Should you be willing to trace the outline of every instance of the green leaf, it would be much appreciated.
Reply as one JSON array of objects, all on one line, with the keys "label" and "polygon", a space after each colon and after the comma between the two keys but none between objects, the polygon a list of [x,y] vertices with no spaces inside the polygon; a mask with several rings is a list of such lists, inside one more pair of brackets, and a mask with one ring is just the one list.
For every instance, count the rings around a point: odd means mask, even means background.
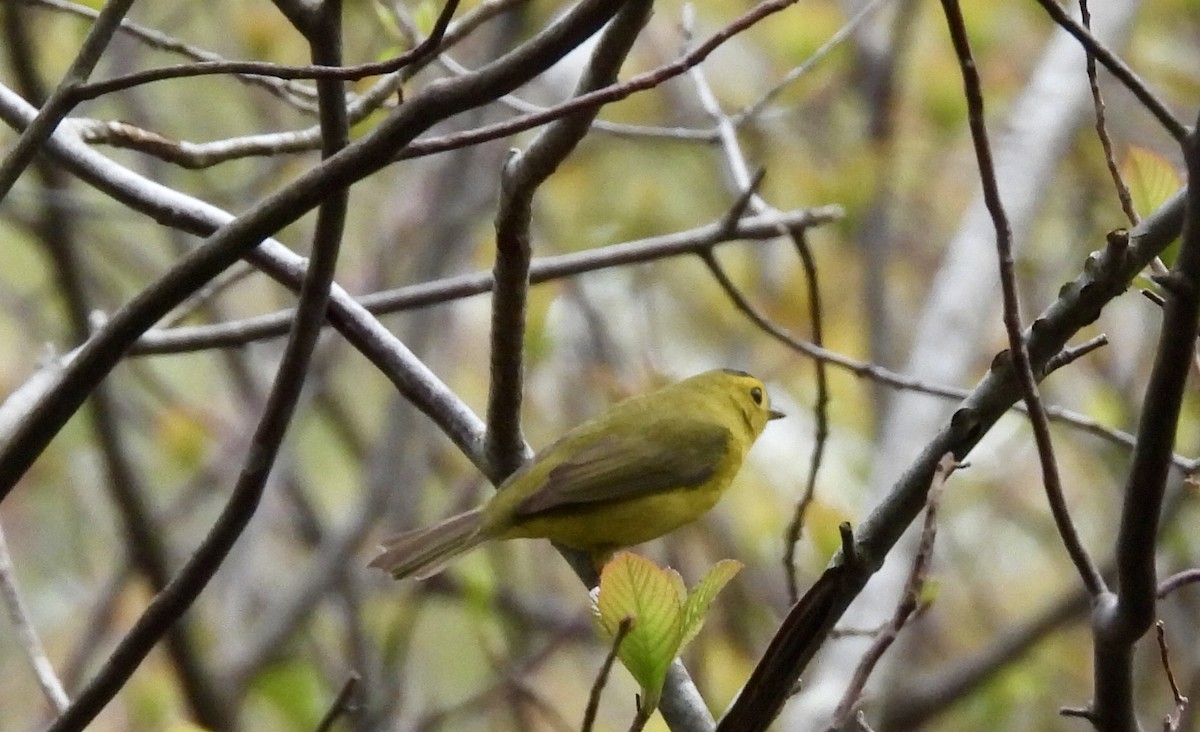
[{"label": "green leaf", "polygon": [[685,590],[681,578],[672,570],[660,568],[650,561],[633,553],[623,552],[616,555],[602,570],[595,606],[597,622],[610,638],[614,638],[622,620],[628,616],[633,622],[618,651],[618,657],[641,687],[645,697],[643,704],[651,708],[657,701],[668,667],[678,654],[682,639],[682,621]]},{"label": "green leaf", "polygon": [[1166,158],[1148,149],[1132,146],[1119,166],[1121,174],[1129,189],[1134,206],[1140,215],[1146,215],[1160,207],[1182,186],[1181,178],[1172,165]]},{"label": "green leaf", "polygon": [[710,605],[720,591],[744,566],[736,560],[726,559],[720,561],[712,567],[704,578],[696,586],[684,604],[683,610],[681,643],[677,653],[696,636],[703,625],[704,618]]}]

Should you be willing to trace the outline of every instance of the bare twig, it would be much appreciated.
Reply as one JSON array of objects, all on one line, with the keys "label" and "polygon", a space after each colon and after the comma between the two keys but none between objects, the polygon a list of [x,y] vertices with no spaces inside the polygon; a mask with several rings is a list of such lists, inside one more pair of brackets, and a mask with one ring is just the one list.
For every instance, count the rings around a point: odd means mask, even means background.
[{"label": "bare twig", "polygon": [[[731,224],[726,219],[693,229],[566,254],[534,258],[530,266],[530,284],[538,284],[597,271],[690,254],[725,243],[739,240],[756,241],[774,239],[780,225],[795,229],[823,225],[840,219],[843,211],[835,205],[787,212],[778,217],[767,215],[744,218]],[[205,349],[237,347],[286,334],[288,325],[294,317],[294,309],[219,324],[153,329],[144,334],[131,351],[132,356],[191,352]],[[482,271],[361,296],[357,301],[365,311],[378,315],[422,308],[493,291],[493,273]],[[870,372],[871,364],[849,360]]]},{"label": "bare twig", "polygon": [[42,692],[56,713],[61,713],[69,704],[69,699],[40,640],[39,636],[22,598],[15,572],[2,527],[0,527],[0,596],[17,636],[18,641],[31,665]]},{"label": "bare twig", "polygon": [[356,695],[362,678],[357,673],[351,673],[348,677],[327,711],[315,728],[315,732],[328,732],[340,717],[352,711],[354,707]]},{"label": "bare twig", "polygon": [[[523,153],[513,151],[503,167],[500,202],[495,221],[497,252],[493,277],[494,287],[492,315],[491,374],[485,449],[498,474],[509,475],[528,457],[520,427],[520,408],[523,384],[523,361],[526,301],[530,279],[532,202],[536,191],[571,153],[588,132],[600,107],[593,107],[557,120],[542,131]],[[649,17],[651,3],[644,0],[631,0],[622,6],[597,43],[575,92],[580,95],[615,82],[620,68]]]},{"label": "bare twig", "polygon": [[626,617],[620,621],[609,650],[592,686],[581,728],[581,732],[591,732],[597,715],[600,699],[613,665],[617,657],[621,644],[633,626],[632,618]]},{"label": "bare twig", "polygon": [[[1086,67],[1095,115],[1095,128],[1110,176],[1113,181],[1122,209],[1131,225],[1135,225],[1140,221],[1140,217],[1134,207],[1129,189],[1122,176],[1116,161],[1111,138],[1106,125],[1106,106],[1098,82],[1095,56],[1091,49],[1085,46],[1086,56]],[[1091,16],[1087,0],[1079,0],[1080,17],[1083,28],[1090,32]]]},{"label": "bare twig", "polygon": [[202,61],[147,70],[105,80],[76,86],[71,94],[75,104],[112,93],[159,81],[210,75],[240,75],[266,77],[289,80],[302,79],[325,79],[351,81],[373,76],[394,73],[435,52],[440,44],[460,0],[447,0],[429,36],[413,48],[391,59],[352,66],[327,66],[323,65],[287,66],[266,62],[226,61]]},{"label": "bare twig", "polygon": [[1189,699],[1185,696],[1181,692],[1170,662],[1170,652],[1167,644],[1164,623],[1160,620],[1155,623],[1156,637],[1161,662],[1171,690],[1175,708],[1173,713],[1166,715],[1163,724],[1163,732],[1177,732],[1179,728],[1179,723],[1189,703]]},{"label": "bare twig", "polygon": [[[779,215],[779,211],[769,204],[758,191],[762,178],[750,176],[750,167],[737,136],[736,121],[723,111],[701,67],[697,66],[689,71],[702,107],[716,125],[718,136],[733,182],[740,195],[734,211],[744,206],[754,213]],[[799,593],[795,569],[795,549],[798,544],[807,509],[812,501],[828,435],[828,410],[829,394],[826,361],[815,358],[816,396],[813,409],[815,428],[807,479],[785,532],[783,563],[791,601],[796,602]],[[812,331],[811,344],[817,348],[823,348],[823,311],[816,265],[802,228],[780,228],[778,233],[791,239],[800,259],[805,277]],[[720,281],[724,277],[727,293],[732,286],[721,270],[714,255],[710,252],[702,257],[709,268]],[[685,19],[684,30],[690,37],[690,21]]]},{"label": "bare twig", "polygon": [[[813,409],[815,426],[810,462],[803,490],[795,505],[791,519],[785,531],[784,568],[790,598],[794,603],[799,597],[799,589],[796,578],[795,553],[803,529],[808,508],[814,499],[817,479],[822,462],[829,431],[829,419],[828,415],[829,393],[827,369],[824,360],[815,360],[816,397]],[[807,285],[808,303],[812,321],[812,343],[818,347],[823,347],[823,316],[815,260],[802,231],[792,230],[790,234],[803,266]]]},{"label": "bare twig", "polygon": [[[225,61],[218,54],[193,46],[160,31],[123,19],[119,31],[126,36],[137,40],[147,47],[199,61]],[[258,86],[279,98],[303,109],[309,109],[316,91],[309,85],[303,85],[296,82],[251,75],[237,75],[237,79],[242,83]],[[90,7],[68,0],[20,0],[27,6],[56,11],[91,20],[97,18],[98,12]]]},{"label": "bare twig", "polygon": [[1113,52],[1069,15],[1066,9],[1055,0],[1035,0],[1057,24],[1077,39],[1084,48],[1126,87],[1179,143],[1183,144],[1188,134],[1188,128],[1172,114],[1167,107],[1149,88],[1140,77]]},{"label": "bare twig", "polygon": [[64,77],[45,101],[35,118],[29,123],[16,143],[0,163],[0,202],[4,199],[17,179],[61,121],[66,117],[73,105],[71,95],[76,86],[86,81],[132,4],[134,0],[113,0],[104,5]]},{"label": "bare twig", "polygon": [[[309,363],[324,321],[341,242],[349,192],[344,190],[326,197],[320,207],[314,233],[313,256],[301,290],[296,320],[265,407],[229,501],[208,534],[178,574],[158,594],[93,679],[50,728],[56,732],[80,729],[88,724],[119,691],[155,644],[190,606],[211,579],[258,508],[268,476],[298,402]],[[349,126],[344,103],[343,82],[324,79],[318,81],[325,158],[332,156],[349,144]],[[317,63],[338,64],[341,58],[341,3],[334,1],[315,9],[311,31],[307,35]]]},{"label": "bare twig", "polygon": [[1109,340],[1105,334],[1100,334],[1076,346],[1067,347],[1047,360],[1045,367],[1045,372],[1050,373],[1069,365],[1075,361],[1107,345]]},{"label": "bare twig", "polygon": [[801,64],[791,70],[755,101],[743,107],[730,116],[732,123],[739,127],[759,116],[774,99],[788,86],[805,74],[848,38],[852,35],[854,31],[890,0],[871,0],[866,3],[835,32],[827,39]]},{"label": "bare twig", "polygon": [[937,512],[945,482],[958,465],[953,455],[947,454],[939,464],[930,487],[927,500],[926,514],[912,567],[892,617],[883,627],[859,662],[851,681],[835,710],[829,728],[831,732],[845,728],[858,704],[869,677],[915,611],[920,608],[921,596],[927,577],[937,530]]},{"label": "bare twig", "polygon": [[1162,581],[1158,586],[1156,590],[1156,597],[1160,599],[1164,598],[1179,589],[1190,584],[1200,583],[1200,568],[1192,568],[1172,575]]},{"label": "bare twig", "polygon": [[1012,234],[999,192],[984,119],[984,106],[980,81],[972,55],[963,18],[957,0],[943,0],[943,6],[963,78],[969,121],[986,205],[995,227],[1005,326],[1009,342],[1009,356],[1021,387],[1036,442],[1047,499],[1061,538],[1084,584],[1094,596],[1106,590],[1104,581],[1082,543],[1070,514],[1063,491],[1051,439],[1048,420],[1039,392],[1022,326],[1012,250]]}]

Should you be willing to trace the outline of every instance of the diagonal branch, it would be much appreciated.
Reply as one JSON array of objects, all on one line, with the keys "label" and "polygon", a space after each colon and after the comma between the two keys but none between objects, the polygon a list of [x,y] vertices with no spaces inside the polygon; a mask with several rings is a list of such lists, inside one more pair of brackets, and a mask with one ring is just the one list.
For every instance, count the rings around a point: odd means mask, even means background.
[{"label": "diagonal branch", "polygon": [[[265,407],[229,501],[208,534],[177,575],[158,594],[93,679],[88,682],[71,705],[55,721],[50,729],[59,732],[81,729],[91,722],[120,690],[163,635],[178,621],[208,584],[257,510],[267,479],[296,408],[326,312],[346,219],[348,188],[322,201],[315,226],[312,260],[300,294],[297,317]],[[349,144],[349,125],[345,110],[343,81],[320,79],[321,123],[325,138],[323,154],[330,157]],[[341,3],[336,0],[324,3],[317,11],[320,31],[309,34],[316,61],[337,64],[341,58]]]},{"label": "diagonal branch", "polygon": [[119,27],[123,18],[133,4],[133,0],[112,0],[105,4],[64,77],[47,99],[36,116],[25,129],[16,144],[0,164],[0,200],[4,199],[19,176],[54,130],[67,115],[74,104],[71,98],[74,88],[88,77]]},{"label": "diagonal branch", "polygon": [[533,39],[468,77],[431,83],[371,132],[222,228],[200,247],[182,258],[176,267],[118,311],[64,369],[57,384],[33,408],[0,451],[0,502],[89,394],[92,388],[117,364],[134,341],[179,302],[249,252],[272,233],[294,221],[328,197],[384,167],[393,154],[434,123],[509,91],[546,69],[602,26],[614,10],[609,0],[584,0]]},{"label": "diagonal branch", "polygon": [[1188,135],[1188,128],[1174,116],[1166,106],[1134,71],[1116,54],[1110,50],[1086,28],[1069,15],[1065,8],[1055,0],[1035,0],[1057,24],[1077,39],[1084,48],[1125,86],[1179,143],[1183,144]]},{"label": "diagonal branch", "polygon": [[[765,655],[721,723],[722,729],[755,732],[765,727],[748,724],[747,720],[762,719],[764,705],[770,705],[777,712],[838,619],[878,569],[889,552],[924,506],[926,493],[939,460],[949,451],[961,460],[1008,409],[1021,398],[1021,389],[1008,361],[1000,359],[908,467],[855,533],[854,562],[833,563],[789,613],[772,644],[772,653]],[[1107,303],[1124,293],[1129,282],[1174,239],[1182,227],[1184,195],[1180,193],[1132,230],[1128,247],[1110,247],[1089,257],[1088,264],[1076,280],[1061,288],[1058,299],[1042,312],[1026,332],[1031,364],[1040,379],[1045,364],[1080,329],[1093,322]]]},{"label": "diagonal branch", "polygon": [[970,128],[982,184],[984,201],[994,225],[1003,303],[1003,319],[1009,342],[1008,354],[1019,382],[1035,439],[1042,471],[1043,484],[1055,523],[1067,551],[1090,594],[1097,595],[1106,589],[1104,581],[1085,548],[1072,519],[1064,496],[1044,406],[1041,400],[1022,327],[1012,249],[1012,231],[1000,196],[984,118],[984,106],[980,80],[972,55],[962,14],[957,0],[942,0],[943,7],[962,74]]}]

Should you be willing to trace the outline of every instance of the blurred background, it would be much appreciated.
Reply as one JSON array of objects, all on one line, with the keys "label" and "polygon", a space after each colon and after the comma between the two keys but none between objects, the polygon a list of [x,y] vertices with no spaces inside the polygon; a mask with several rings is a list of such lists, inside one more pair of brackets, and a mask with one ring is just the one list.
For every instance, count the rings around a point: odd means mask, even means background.
[{"label": "blurred background", "polygon": [[[824,347],[843,360],[820,363],[754,323],[695,255],[610,267],[530,288],[523,426],[535,450],[617,399],[713,367],[743,368],[764,379],[788,419],[770,425],[726,499],[703,521],[638,550],[695,582],[722,557],[744,562],[683,659],[715,714],[733,699],[789,606],[785,532],[809,479],[817,433],[818,367],[827,381],[827,436],[794,559],[801,592],[839,548],[838,523],[864,517],[953,410],[956,400],[886,383],[845,365],[870,363],[933,387],[971,388],[1004,347],[992,222],[982,215],[961,79],[940,7],[932,3],[804,0],[726,41],[694,72],[603,108],[591,134],[536,194],[532,232],[534,260],[719,224],[740,195],[739,166],[767,173],[751,212],[840,207],[841,215],[804,233],[820,300],[815,312],[802,252],[787,236],[731,241],[715,248],[722,269],[762,318],[807,343],[818,321]],[[492,488],[470,461],[335,331],[322,337],[301,403],[257,516],[193,609],[95,722],[95,730],[315,729],[353,675],[353,702],[334,730],[577,730],[607,644],[593,628],[586,590],[545,541],[483,548],[432,581],[397,583],[366,567],[380,538],[478,503]],[[175,353],[142,353],[125,359],[0,506],[0,520],[24,603],[69,696],[85,682],[211,526],[238,473],[285,341],[279,336],[214,344],[198,339]],[[1085,600],[1049,515],[1027,420],[1014,414],[994,428],[947,487],[922,607],[878,669],[861,702],[875,729],[1020,730],[1078,727],[1057,710],[1087,703],[1092,689]],[[982,80],[1001,190],[1010,209],[1025,322],[1051,303],[1113,228],[1129,227],[1097,137],[1083,56],[1035,2],[967,3],[966,20]],[[198,238],[155,222],[39,158],[0,205],[0,393],[12,394],[170,267]],[[95,149],[134,172],[236,215],[317,164],[315,148],[289,149],[279,136],[316,125],[310,81],[258,83],[223,75],[164,81],[103,96],[76,107],[71,117],[127,124],[94,129]],[[526,133],[394,163],[354,187],[337,282],[352,294],[365,295],[491,270],[500,169],[508,149],[529,144]],[[306,43],[266,0],[137,3],[92,78],[197,60],[199,51],[225,59],[307,64]],[[1134,430],[1158,332],[1159,309],[1136,289],[1112,304],[1079,341],[1104,332],[1110,342],[1044,382],[1046,401],[1112,430]],[[1200,89],[1200,16],[1192,0],[1093,3],[1097,33],[1186,121]],[[380,315],[381,321],[478,414],[487,406],[490,299],[485,292]],[[10,0],[1,6],[0,84],[39,105],[75,56],[98,2]],[[463,0],[459,40],[441,58],[402,78],[352,130],[365,135],[399,99],[513,49],[564,10],[560,2]],[[1058,421],[1053,432],[1069,504],[1085,543],[1101,564],[1110,558],[1129,450],[1106,434]],[[1176,143],[1125,89],[1100,72],[1114,159],[1144,216],[1182,185]],[[394,57],[429,32],[441,5],[417,0],[345,1],[347,64]],[[621,77],[665,65],[757,4],[659,2]],[[177,311],[163,329],[233,323],[292,307],[295,294],[243,264]],[[829,641],[777,728],[823,730],[864,646],[855,635]],[[11,623],[0,622],[0,730],[36,730],[52,718]],[[587,58],[586,45],[527,88],[432,128],[430,138],[493,123],[566,98]],[[1161,604],[1175,674],[1194,699],[1200,690],[1200,647],[1192,641],[1200,596],[1185,588]],[[1159,565],[1164,575],[1197,563],[1192,489],[1178,486],[1166,518]],[[892,613],[913,548],[904,543],[844,622],[869,632]],[[1161,719],[1173,706],[1153,642],[1144,643],[1138,683],[1144,719]],[[596,729],[627,730],[637,687],[619,667],[605,690]],[[1196,399],[1188,396],[1177,451],[1197,453]],[[304,255],[314,216],[278,232],[278,240]],[[129,128],[162,136],[166,153],[129,139]],[[732,148],[717,137],[721,123],[737,130]],[[380,81],[374,76],[351,86],[362,95]],[[18,134],[5,125],[0,141],[8,149]]]}]

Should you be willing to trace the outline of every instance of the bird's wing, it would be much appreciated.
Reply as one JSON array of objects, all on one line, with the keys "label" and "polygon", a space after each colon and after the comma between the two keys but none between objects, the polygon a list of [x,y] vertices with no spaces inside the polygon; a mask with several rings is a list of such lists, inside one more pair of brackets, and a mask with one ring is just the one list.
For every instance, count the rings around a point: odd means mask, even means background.
[{"label": "bird's wing", "polygon": [[515,516],[526,517],[546,511],[559,510],[575,505],[634,498],[672,489],[701,485],[712,477],[726,453],[731,436],[729,430],[721,425],[677,418],[659,418],[645,429],[622,435],[604,435],[591,445],[584,447],[549,472],[544,483],[517,506]]}]

